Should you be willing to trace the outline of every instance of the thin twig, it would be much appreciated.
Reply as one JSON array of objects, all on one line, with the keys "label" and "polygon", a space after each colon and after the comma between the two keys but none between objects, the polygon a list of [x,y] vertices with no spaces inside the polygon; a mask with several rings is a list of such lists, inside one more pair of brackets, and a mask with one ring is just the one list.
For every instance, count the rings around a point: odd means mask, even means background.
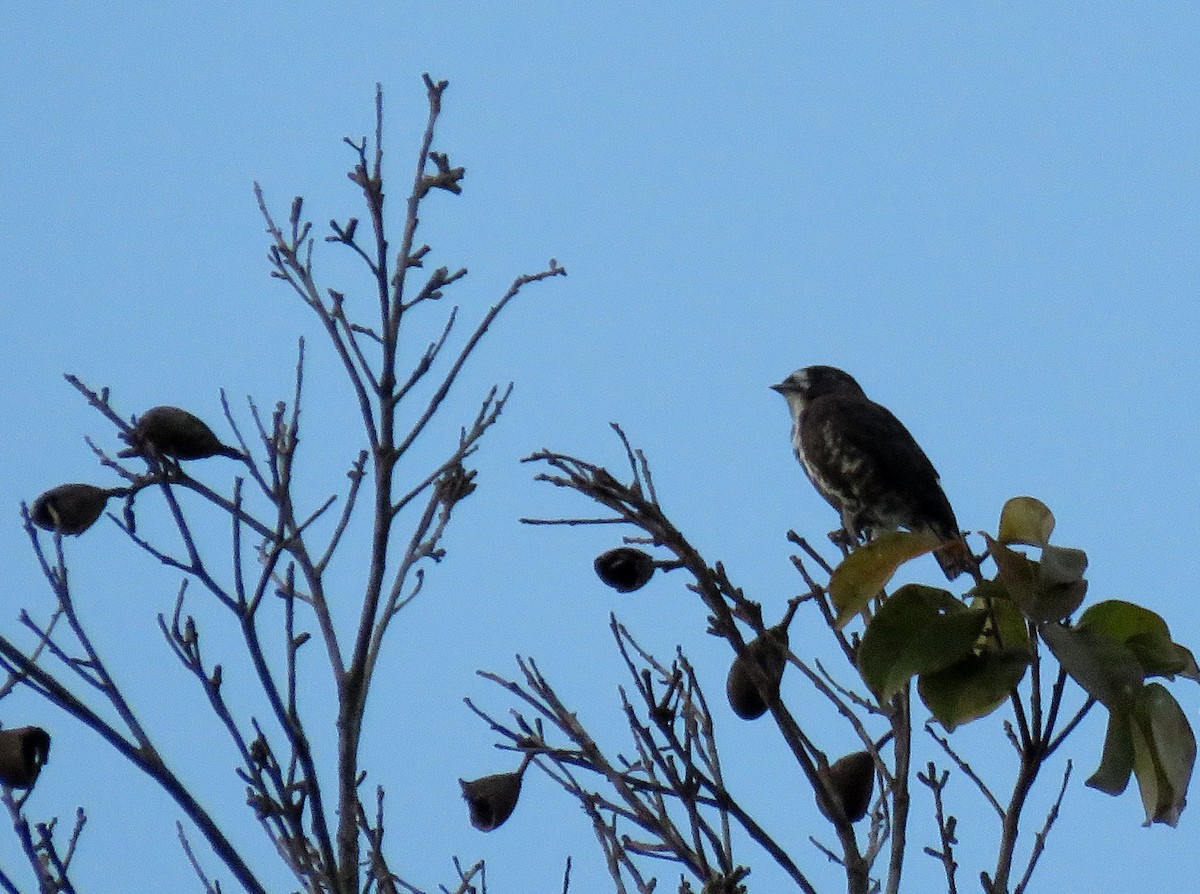
[{"label": "thin twig", "polygon": [[1022,894],[1027,886],[1038,861],[1043,852],[1051,828],[1058,817],[1073,767],[1072,762],[1068,760],[1065,767],[1062,782],[1056,798],[1048,813],[1042,828],[1036,833],[1034,846],[1024,873],[1013,894]]}]

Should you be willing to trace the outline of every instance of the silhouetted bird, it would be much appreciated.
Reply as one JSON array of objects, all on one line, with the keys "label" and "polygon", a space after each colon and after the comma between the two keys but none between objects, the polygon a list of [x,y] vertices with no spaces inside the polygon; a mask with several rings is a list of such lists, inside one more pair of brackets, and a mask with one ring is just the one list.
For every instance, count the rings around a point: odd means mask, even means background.
[{"label": "silhouetted bird", "polygon": [[798,370],[772,388],[787,399],[793,420],[792,441],[795,453],[814,487],[840,514],[844,530],[853,538],[872,536],[879,529],[906,528],[913,531],[929,531],[948,543],[933,553],[949,580],[977,566],[963,538],[950,503],[942,490],[937,471],[908,430],[888,409],[868,399],[859,384],[848,373],[830,366],[813,366]]},{"label": "silhouetted bird", "polygon": [[0,783],[13,788],[30,788],[36,780],[43,765],[47,762],[50,745],[50,736],[45,730],[33,726],[0,730]]},{"label": "silhouetted bird", "polygon": [[201,459],[218,455],[234,458],[245,458],[240,450],[223,444],[204,422],[189,412],[174,406],[157,406],[147,411],[138,418],[129,439],[131,446],[117,455],[123,457],[145,455],[148,446],[152,446],[159,454],[179,460]]},{"label": "silhouetted bird", "polygon": [[43,493],[35,500],[30,509],[30,518],[35,525],[49,531],[57,531],[65,535],[78,535],[88,529],[101,515],[109,498],[116,492],[84,483],[68,483],[53,488]]}]

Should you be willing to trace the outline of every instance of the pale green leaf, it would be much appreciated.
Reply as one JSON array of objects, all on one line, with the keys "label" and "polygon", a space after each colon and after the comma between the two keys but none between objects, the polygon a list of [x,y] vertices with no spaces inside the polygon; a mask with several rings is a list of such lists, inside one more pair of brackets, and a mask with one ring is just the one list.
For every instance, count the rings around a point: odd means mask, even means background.
[{"label": "pale green leaf", "polygon": [[1088,564],[1086,552],[1078,548],[1047,545],[1042,550],[1039,567],[1040,579],[1043,586],[1075,583],[1082,579]]},{"label": "pale green leaf", "polygon": [[998,535],[998,540],[1003,544],[1017,543],[1035,546],[1045,546],[1048,542],[1055,525],[1054,515],[1045,504],[1033,497],[1023,496],[1010,499],[1005,503],[1001,514]]},{"label": "pale green leaf", "polygon": [[[1144,688],[1136,710],[1137,723],[1134,737],[1135,753],[1134,768],[1147,812],[1147,823],[1162,823],[1175,827],[1186,803],[1186,796],[1196,757],[1196,743],[1192,729],[1183,710],[1165,687],[1158,683],[1151,683]],[[1146,753],[1137,753],[1144,748]]]},{"label": "pale green leaf", "polygon": [[899,566],[912,559],[931,551],[942,543],[939,538],[928,532],[887,531],[867,544],[852,551],[833,572],[828,589],[836,611],[838,627],[842,626],[865,608],[881,591],[892,578]]}]

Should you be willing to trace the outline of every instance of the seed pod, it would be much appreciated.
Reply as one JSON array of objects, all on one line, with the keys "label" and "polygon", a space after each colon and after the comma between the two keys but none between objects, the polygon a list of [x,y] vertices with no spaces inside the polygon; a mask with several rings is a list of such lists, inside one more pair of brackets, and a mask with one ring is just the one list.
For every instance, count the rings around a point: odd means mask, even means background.
[{"label": "seed pod", "polygon": [[30,508],[30,518],[37,527],[67,535],[79,535],[90,527],[101,515],[112,491],[84,483],[68,483],[53,488],[38,496]]},{"label": "seed pod", "polygon": [[148,448],[152,448],[160,454],[179,460],[189,460],[206,458],[218,455],[234,458],[242,458],[243,454],[235,448],[223,444],[207,424],[186,410],[171,406],[157,406],[147,411],[139,417],[129,437],[130,447],[118,453],[119,457],[144,456]]},{"label": "seed pod", "polygon": [[[859,751],[847,755],[834,762],[829,768],[827,780],[839,799],[844,813],[851,822],[856,822],[866,815],[872,797],[875,778],[875,764],[868,751]],[[820,790],[816,794],[817,805],[823,814],[832,821],[834,817],[823,800]]]},{"label": "seed pod", "polygon": [[42,766],[47,762],[50,745],[50,736],[44,729],[30,726],[26,727],[0,730],[0,784],[14,788],[31,788],[38,777]]},{"label": "seed pod", "polygon": [[596,573],[605,584],[621,592],[630,592],[638,590],[649,581],[656,569],[652,557],[643,551],[632,547],[618,547],[603,553],[595,559],[594,566]]},{"label": "seed pod", "polygon": [[784,624],[769,629],[762,635],[748,643],[744,652],[733,661],[727,679],[727,698],[736,715],[745,720],[755,719],[767,712],[768,704],[755,681],[755,668],[765,677],[771,699],[777,698],[783,672],[786,666],[788,636]]},{"label": "seed pod", "polygon": [[489,832],[499,827],[510,817],[516,805],[520,793],[523,771],[490,775],[471,781],[459,779],[463,797],[468,803],[471,824],[480,831]]}]

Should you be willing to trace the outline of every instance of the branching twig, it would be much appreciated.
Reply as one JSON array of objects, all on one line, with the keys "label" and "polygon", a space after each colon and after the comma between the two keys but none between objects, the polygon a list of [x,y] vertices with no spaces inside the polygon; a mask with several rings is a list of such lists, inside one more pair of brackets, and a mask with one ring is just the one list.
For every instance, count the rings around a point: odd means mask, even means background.
[{"label": "branching twig", "polygon": [[1043,852],[1050,829],[1059,815],[1061,804],[1065,795],[1072,770],[1072,763],[1069,759],[1064,770],[1062,782],[1055,800],[1047,814],[1045,821],[1041,829],[1035,834],[1035,841],[1024,873],[1015,890],[1015,894],[1021,894],[1026,888],[1038,861]]},{"label": "branching twig", "polygon": [[[306,891],[333,894],[394,894],[398,889],[417,891],[390,871],[383,850],[383,792],[378,790],[375,818],[370,822],[359,798],[359,746],[368,693],[386,630],[399,611],[421,591],[427,562],[442,559],[441,543],[456,504],[474,490],[474,472],[463,466],[502,412],[510,391],[494,388],[446,457],[401,486],[395,474],[399,459],[442,410],[467,361],[504,308],[529,284],[566,273],[553,259],[544,271],[518,276],[458,348],[430,394],[404,416],[407,426],[401,437],[399,408],[437,368],[455,332],[457,308],[433,328],[434,338],[402,376],[400,325],[408,309],[433,304],[466,275],[466,267],[433,268],[414,295],[406,294],[406,271],[422,266],[431,248],[415,245],[421,202],[434,191],[460,193],[465,172],[432,146],[446,83],[423,76],[430,110],[403,219],[400,251],[393,257],[384,210],[383,88],[376,88],[374,141],[346,139],[356,158],[349,177],[361,192],[367,213],[330,226],[328,241],[348,248],[370,271],[378,301],[378,320],[359,321],[345,292],[320,285],[314,269],[314,241],[302,198],[293,199],[285,221],[274,216],[259,185],[253,191],[268,232],[270,275],[285,282],[316,315],[344,370],[359,407],[367,444],[350,466],[344,502],[331,520],[336,494],[307,509],[298,506],[293,475],[300,430],[305,348],[301,339],[291,405],[280,401],[268,416],[248,397],[250,417],[260,443],[250,443],[221,392],[222,407],[257,492],[246,495],[243,477],[234,479],[231,495],[192,477],[190,466],[152,444],[141,472],[92,444],[98,461],[128,485],[108,490],[127,499],[119,526],[146,555],[183,576],[172,614],[159,614],[159,625],[170,650],[203,691],[213,715],[241,757],[238,776],[266,833]],[[51,560],[26,515],[26,528],[57,605],[46,624],[22,616],[37,641],[27,650],[0,636],[0,667],[10,674],[0,696],[23,684],[86,724],[172,796],[243,888],[253,894],[263,889],[216,821],[166,765],[75,610],[60,535]],[[242,658],[253,668],[257,696],[271,709],[273,741],[254,717],[246,724],[225,701],[223,666],[207,660],[200,625],[184,608],[189,582],[208,600],[230,612],[241,631]],[[306,666],[297,659],[310,623],[323,642],[338,701],[336,778],[321,780],[301,711]],[[358,627],[344,637],[327,598],[325,572],[348,539],[366,477],[371,476],[373,531]],[[230,583],[208,563],[190,501],[193,497],[231,519]],[[178,544],[164,548],[158,532],[137,532],[133,497],[151,486],[168,509]],[[113,409],[107,388],[95,392],[70,375],[68,381],[125,441],[134,438],[132,422]],[[203,872],[180,825],[180,843],[207,894],[218,894],[221,885]],[[487,881],[481,864],[459,869],[458,892],[475,891]],[[282,618],[282,666],[263,645],[269,622]],[[392,536],[400,521],[414,522],[408,537]],[[314,532],[331,523],[332,531],[318,549]],[[61,866],[62,891],[74,837]],[[53,870],[57,853],[43,850],[45,861]],[[400,515],[413,505],[420,507],[412,519]],[[367,861],[359,863],[361,842],[367,845]],[[0,887],[15,887],[0,872]]]},{"label": "branching twig", "polygon": [[940,851],[927,846],[923,849],[925,853],[941,862],[946,877],[948,894],[957,894],[956,879],[958,864],[954,857],[953,848],[958,842],[956,834],[957,819],[945,812],[944,793],[949,777],[949,771],[943,771],[939,774],[935,765],[931,760],[925,773],[917,772],[917,779],[932,792],[935,810],[935,819],[941,844]]}]

